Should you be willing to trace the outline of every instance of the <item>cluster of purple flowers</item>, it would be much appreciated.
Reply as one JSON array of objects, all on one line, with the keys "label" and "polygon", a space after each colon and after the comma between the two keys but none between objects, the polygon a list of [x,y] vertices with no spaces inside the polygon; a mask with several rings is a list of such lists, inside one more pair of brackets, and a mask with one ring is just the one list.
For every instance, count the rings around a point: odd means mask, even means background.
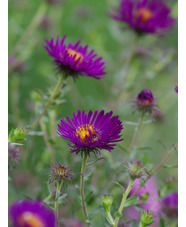
[{"label": "cluster of purple flowers", "polygon": [[[77,114],[74,112],[71,120],[67,115],[66,120],[62,118],[58,127],[58,135],[64,139],[70,141],[69,145],[72,153],[90,154],[91,153],[97,154],[102,150],[112,151],[118,142],[123,141],[121,133],[123,126],[122,121],[119,120],[119,116],[113,116],[113,110],[107,113],[103,110],[85,113],[85,111],[78,110]],[[102,79],[105,74],[105,63],[94,50],[88,51],[88,45],[84,46],[80,45],[80,40],[73,44],[71,42],[65,45],[66,34],[61,40],[57,35],[56,39],[46,40],[45,48],[50,56],[52,57],[58,71],[66,77],[70,76],[75,79],[80,75],[97,79]],[[164,2],[157,0],[121,0],[119,8],[112,8],[112,12],[109,13],[110,17],[118,21],[123,22],[138,34],[161,34],[175,25],[175,19],[170,16],[171,10],[166,6]],[[14,203],[10,208],[10,217],[13,227],[55,227],[55,216],[53,211],[39,201],[22,200]],[[170,216],[176,216],[178,211],[178,194],[172,194],[159,201],[157,189],[153,176],[145,186],[140,189],[136,195],[142,201],[146,196],[146,201],[138,206],[144,210],[150,211],[152,208],[157,222],[150,226],[158,226],[158,213],[162,211]],[[153,114],[157,107],[154,96],[151,91],[146,88],[135,97],[133,102],[135,110],[145,113]],[[56,163],[50,170],[49,179],[50,183],[54,181],[58,182],[61,181],[68,182],[72,180],[73,176],[69,167]],[[128,171],[130,176],[134,181],[134,185],[130,193],[130,197],[136,191],[140,184],[139,178],[143,176],[144,165],[138,161],[128,165]],[[10,163],[18,164],[20,157],[19,149],[9,144],[9,151]],[[130,221],[134,219],[140,219],[140,212],[133,207],[131,207],[126,210],[127,217]],[[68,226],[83,226],[78,220],[74,219],[72,223],[68,222]],[[42,23],[43,27],[49,26],[49,21],[43,19]],[[46,0],[50,3],[59,3],[59,0]],[[17,65],[16,59],[11,59],[10,64]],[[178,86],[174,89],[178,94]]]}]

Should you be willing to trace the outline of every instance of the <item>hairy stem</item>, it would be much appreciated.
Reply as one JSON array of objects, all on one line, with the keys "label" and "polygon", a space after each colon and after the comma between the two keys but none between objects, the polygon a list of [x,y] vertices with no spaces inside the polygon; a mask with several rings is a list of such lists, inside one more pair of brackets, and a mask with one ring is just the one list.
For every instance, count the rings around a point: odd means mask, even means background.
[{"label": "hairy stem", "polygon": [[80,190],[82,202],[83,210],[86,221],[88,226],[90,226],[88,219],[88,215],[85,202],[84,189],[84,184],[85,168],[87,160],[88,155],[85,151],[82,163],[81,171],[80,184]]},{"label": "hairy stem", "polygon": [[178,146],[178,144],[176,144],[176,146],[171,149],[160,163],[160,164],[157,165],[152,172],[151,175],[148,176],[142,185],[141,184],[135,192],[134,192],[132,196],[135,196],[139,191],[147,182],[155,173],[159,171],[159,170],[167,161],[170,157],[176,150],[175,148],[179,147]]},{"label": "hairy stem", "polygon": [[54,208],[55,214],[56,223],[56,227],[58,227],[58,205],[59,201],[60,191],[62,183],[62,181],[59,181],[57,185],[56,195],[55,200]]},{"label": "hairy stem", "polygon": [[48,101],[43,110],[39,116],[35,121],[33,125],[33,128],[35,128],[38,124],[40,120],[47,110],[49,106],[55,97],[57,93],[62,85],[63,81],[63,77],[61,76],[60,76],[59,80],[53,92]]},{"label": "hairy stem", "polygon": [[129,148],[128,152],[130,153],[128,154],[130,158],[131,152],[132,152],[134,147],[136,144],[140,130],[143,122],[144,114],[143,112],[140,117],[139,122],[137,128],[136,128],[131,142]]},{"label": "hairy stem", "polygon": [[[130,180],[129,184],[126,190],[123,194],[122,200],[120,206],[118,210],[118,213],[121,214],[123,210],[126,199],[133,185],[133,180]],[[117,217],[114,224],[114,227],[117,227],[118,225],[118,224],[120,217]]]},{"label": "hairy stem", "polygon": [[45,123],[41,120],[40,119],[40,123],[39,121],[41,129],[44,133],[44,140],[47,146],[47,147],[51,153],[51,163],[54,164],[55,162],[55,155],[53,146],[49,143],[49,140],[46,127]]}]

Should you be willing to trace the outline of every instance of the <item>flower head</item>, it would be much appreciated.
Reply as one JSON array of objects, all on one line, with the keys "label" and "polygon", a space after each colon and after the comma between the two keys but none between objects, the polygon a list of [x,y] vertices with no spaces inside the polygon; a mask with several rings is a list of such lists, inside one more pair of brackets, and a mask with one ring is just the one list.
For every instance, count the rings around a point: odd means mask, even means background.
[{"label": "flower head", "polygon": [[144,165],[141,161],[137,160],[133,160],[132,162],[127,162],[127,170],[130,176],[130,178],[135,179],[140,178],[145,175],[146,175],[146,169]]},{"label": "flower head", "polygon": [[111,208],[111,206],[113,202],[113,197],[110,195],[102,195],[102,205],[106,213],[109,213]]},{"label": "flower head", "polygon": [[92,77],[97,79],[101,79],[105,74],[104,69],[105,69],[104,65],[105,63],[106,62],[102,61],[102,57],[96,58],[98,54],[95,54],[93,50],[89,52],[87,51],[88,47],[88,45],[83,47],[84,46],[80,46],[80,40],[75,43],[74,45],[70,42],[66,47],[64,43],[66,36],[65,36],[60,41],[58,36],[57,39],[55,43],[53,37],[50,41],[46,40],[47,45],[45,45],[45,49],[47,50],[49,55],[53,58],[59,72],[63,72],[66,77],[68,76],[72,76],[73,78],[77,78],[79,74],[88,77]]},{"label": "flower head", "polygon": [[140,220],[143,226],[148,226],[155,222],[155,220],[153,220],[154,216],[152,212],[148,211],[143,211],[141,215],[141,216]]},{"label": "flower head", "polygon": [[19,147],[14,145],[11,143],[9,143],[8,146],[8,163],[9,169],[13,169],[15,166],[19,164],[21,153],[20,154],[20,149]]},{"label": "flower head", "polygon": [[56,163],[56,164],[50,168],[49,177],[49,182],[58,181],[56,182],[62,181],[67,184],[69,182],[72,180],[73,176],[71,173],[72,172],[70,168],[65,166],[61,164]]},{"label": "flower head", "polygon": [[37,201],[21,200],[23,201],[18,201],[11,205],[10,210],[10,217],[13,227],[55,227],[55,217],[53,211],[51,210],[41,202]]},{"label": "flower head", "polygon": [[122,123],[117,116],[112,116],[113,112],[111,111],[105,114],[103,109],[101,112],[95,111],[93,115],[92,110],[87,114],[83,111],[78,110],[77,116],[74,111],[73,118],[71,119],[67,116],[67,123],[62,117],[61,123],[58,127],[58,134],[63,138],[70,141],[73,144],[68,146],[72,147],[71,152],[77,152],[75,153],[84,152],[89,152],[93,151],[95,153],[99,152],[101,149],[105,149],[111,151],[116,144],[114,143],[121,141],[120,137],[121,137],[120,133],[123,128]]},{"label": "flower head", "polygon": [[165,31],[173,27],[175,23],[175,19],[170,16],[171,10],[171,9],[166,6],[164,2],[157,0],[121,0],[119,8],[113,8],[111,13],[109,13],[110,17],[114,19],[115,20],[126,23],[130,28],[134,30],[139,34],[149,33],[154,34],[160,34]]},{"label": "flower head", "polygon": [[178,215],[178,193],[175,193],[171,194],[167,196],[164,197],[161,202],[162,206],[162,209],[167,216],[172,217],[177,217]]},{"label": "flower head", "polygon": [[155,110],[157,105],[155,104],[155,100],[151,91],[146,88],[140,92],[137,96],[134,101],[133,100],[135,110],[138,110],[144,113],[149,112],[151,114],[153,110]]}]

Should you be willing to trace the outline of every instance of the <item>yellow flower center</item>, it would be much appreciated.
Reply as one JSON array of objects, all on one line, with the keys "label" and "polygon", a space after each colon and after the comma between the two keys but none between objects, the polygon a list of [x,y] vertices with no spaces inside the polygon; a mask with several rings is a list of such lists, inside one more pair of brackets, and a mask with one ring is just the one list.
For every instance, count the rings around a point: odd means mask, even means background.
[{"label": "yellow flower center", "polygon": [[39,219],[37,216],[30,212],[26,212],[22,214],[18,221],[18,223],[20,227],[24,227],[25,225],[26,224],[30,226],[31,227],[44,227],[44,225]]},{"label": "yellow flower center", "polygon": [[82,54],[75,51],[71,49],[66,49],[67,52],[69,56],[70,56],[74,57],[75,55],[74,63],[75,62],[79,59],[79,61],[77,65],[79,66],[83,61],[84,59]]},{"label": "yellow flower center", "polygon": [[96,141],[97,136],[96,133],[96,132],[93,125],[91,125],[85,124],[87,125],[79,126],[76,130],[76,136],[82,141],[85,143],[87,142],[85,137],[89,137],[87,138],[90,139],[90,130],[92,134],[92,141]]},{"label": "yellow flower center", "polygon": [[61,167],[56,170],[56,174],[59,176],[66,176],[68,174],[68,170],[62,167]]},{"label": "yellow flower center", "polygon": [[151,10],[150,10],[147,8],[142,8],[136,11],[138,12],[136,14],[137,18],[140,18],[142,22],[146,22],[149,21],[149,20],[152,16],[153,15]]}]

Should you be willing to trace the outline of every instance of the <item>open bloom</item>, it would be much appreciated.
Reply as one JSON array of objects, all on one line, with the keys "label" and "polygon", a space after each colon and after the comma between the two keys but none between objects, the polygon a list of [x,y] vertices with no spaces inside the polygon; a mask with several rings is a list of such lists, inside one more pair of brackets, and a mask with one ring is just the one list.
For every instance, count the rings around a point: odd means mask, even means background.
[{"label": "open bloom", "polygon": [[13,204],[10,208],[10,218],[12,222],[12,226],[15,227],[55,227],[55,216],[52,210],[51,210],[41,202],[37,201],[34,201],[24,200],[22,201],[18,201]]},{"label": "open bloom", "polygon": [[156,109],[157,105],[155,103],[155,99],[151,91],[146,88],[140,92],[137,96],[133,102],[135,110],[137,110],[141,111],[145,113],[146,112],[152,113],[152,111]]},{"label": "open bloom", "polygon": [[57,35],[57,37],[56,41],[54,44],[54,39],[53,37],[50,41],[46,40],[47,45],[45,45],[45,49],[47,50],[49,54],[54,60],[54,62],[57,66],[59,72],[63,72],[66,77],[70,75],[74,78],[76,78],[79,74],[84,76],[91,77],[98,79],[101,79],[105,74],[104,69],[105,69],[104,65],[105,63],[106,62],[102,61],[102,57],[97,58],[96,59],[97,55],[93,50],[89,52],[87,51],[88,49],[88,45],[84,46],[84,47],[79,45],[81,41],[80,40],[73,44],[70,42],[66,47],[64,43],[66,37],[65,35],[61,41]]},{"label": "open bloom", "polygon": [[138,33],[144,33],[159,34],[163,32],[168,29],[172,28],[175,23],[175,19],[170,16],[171,10],[171,9],[167,7],[163,1],[155,0],[121,0],[119,8],[113,8],[111,13],[110,14],[111,17],[115,20],[126,23],[130,28],[134,30]]},{"label": "open bloom", "polygon": [[117,116],[112,116],[113,112],[111,111],[105,114],[103,109],[100,113],[96,110],[93,115],[92,110],[87,114],[83,111],[78,110],[77,117],[74,111],[73,113],[73,117],[74,118],[70,119],[66,116],[67,122],[62,117],[61,123],[58,127],[58,134],[63,138],[70,141],[72,145],[68,144],[72,148],[71,152],[75,152],[77,153],[87,151],[88,153],[92,151],[96,153],[103,149],[110,151],[114,148],[116,142],[121,141],[120,137],[121,137],[120,133],[123,128],[122,123]]}]

